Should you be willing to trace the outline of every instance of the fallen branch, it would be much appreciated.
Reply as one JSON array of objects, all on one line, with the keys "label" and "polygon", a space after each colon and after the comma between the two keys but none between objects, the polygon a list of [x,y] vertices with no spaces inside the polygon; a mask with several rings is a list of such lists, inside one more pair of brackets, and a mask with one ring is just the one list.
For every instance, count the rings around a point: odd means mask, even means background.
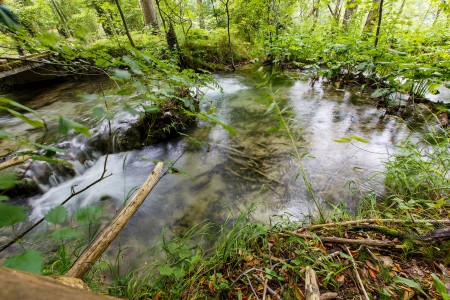
[{"label": "fallen branch", "polygon": [[89,271],[92,266],[108,247],[121,231],[129,220],[145,200],[148,195],[155,185],[159,181],[163,166],[163,162],[159,162],[152,172],[133,198],[127,204],[123,209],[89,246],[84,251],[65,276],[70,277],[81,278]]},{"label": "fallen branch", "polygon": [[320,292],[319,287],[317,283],[317,279],[315,271],[309,266],[307,266],[305,272],[306,277],[305,280],[305,288],[306,300],[320,300]]},{"label": "fallen branch", "polygon": [[435,225],[439,224],[444,225],[450,224],[450,219],[438,220],[411,220],[389,219],[361,219],[363,220],[346,221],[342,222],[330,223],[321,224],[302,227],[297,230],[298,233],[308,230],[320,229],[325,228],[342,226],[357,225],[367,223],[365,224],[384,223],[395,223],[399,224],[410,223],[418,223],[422,224],[427,223]]},{"label": "fallen branch", "polygon": [[313,235],[309,234],[287,233],[278,233],[285,236],[292,235],[302,238],[307,239],[318,239],[324,242],[336,243],[354,245],[362,245],[372,247],[390,247],[401,248],[401,245],[397,245],[397,244],[391,241],[370,240],[368,239],[353,239],[333,237],[329,237]]},{"label": "fallen branch", "polygon": [[346,249],[348,253],[351,258],[351,261],[354,268],[354,271],[361,289],[366,300],[370,300],[368,296],[367,292],[362,281],[358,271],[358,266],[357,268],[356,263],[351,252],[347,246],[345,246]]},{"label": "fallen branch", "polygon": [[24,155],[22,156],[18,156],[10,159],[4,162],[0,163],[0,171],[6,169],[23,163],[32,158],[32,156],[30,155]]},{"label": "fallen branch", "polygon": [[[282,300],[282,298],[272,289],[268,286],[267,287],[267,291],[271,296],[276,298],[277,299]],[[260,284],[264,285],[265,283],[262,279],[255,274],[252,274],[252,277],[257,280]]]}]

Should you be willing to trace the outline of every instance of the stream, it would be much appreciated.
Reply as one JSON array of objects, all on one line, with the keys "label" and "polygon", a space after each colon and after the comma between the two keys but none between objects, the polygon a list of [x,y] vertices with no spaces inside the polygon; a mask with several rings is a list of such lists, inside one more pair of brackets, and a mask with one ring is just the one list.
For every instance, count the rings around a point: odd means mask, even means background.
[{"label": "stream", "polygon": [[[407,123],[396,117],[383,114],[359,87],[349,87],[342,91],[318,82],[312,88],[304,75],[295,73],[276,77],[271,87],[257,87],[263,80],[254,72],[243,71],[235,73],[214,75],[224,90],[206,90],[206,98],[201,105],[204,110],[214,107],[218,118],[236,130],[236,136],[231,135],[222,126],[200,122],[198,126],[180,137],[132,151],[110,154],[107,159],[107,173],[112,175],[71,200],[66,206],[71,211],[89,205],[100,205],[112,214],[122,206],[129,193],[140,186],[151,172],[155,160],[175,162],[175,171],[163,177],[121,234],[120,239],[123,243],[147,244],[158,237],[164,228],[179,234],[205,220],[222,222],[232,213],[253,207],[253,217],[267,223],[272,215],[288,215],[299,219],[318,212],[306,188],[300,173],[300,162],[295,158],[291,140],[282,126],[276,110],[267,112],[270,98],[276,99],[285,120],[290,124],[292,136],[296,138],[298,152],[306,154],[302,162],[317,197],[323,205],[327,202],[336,205],[341,202],[354,209],[360,200],[360,191],[384,192],[381,177],[373,175],[383,170],[383,161],[396,150],[394,146],[412,134]],[[60,114],[86,124],[94,124],[90,111],[103,101],[94,97],[80,99],[77,95],[105,90],[113,84],[101,79],[83,83],[59,83],[30,94],[24,92],[6,95],[17,101],[24,99],[41,114],[48,116]],[[70,195],[72,187],[79,190],[100,177],[106,157],[84,147],[84,139],[75,137],[68,142],[72,148],[88,152],[82,163],[75,163],[75,177],[54,178],[40,184],[45,193],[26,200],[31,208],[30,220],[40,218],[50,209]],[[0,128],[33,137],[36,131],[8,116],[2,114]],[[356,136],[366,139],[367,143],[358,142],[342,143],[334,141],[346,136]]]}]

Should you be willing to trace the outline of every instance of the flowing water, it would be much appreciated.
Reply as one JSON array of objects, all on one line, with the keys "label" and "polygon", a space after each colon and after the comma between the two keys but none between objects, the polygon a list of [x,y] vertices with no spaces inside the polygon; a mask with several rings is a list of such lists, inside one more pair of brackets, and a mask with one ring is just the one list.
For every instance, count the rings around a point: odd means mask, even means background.
[{"label": "flowing water", "polygon": [[[103,206],[113,212],[121,207],[130,192],[142,184],[153,168],[153,160],[175,161],[175,171],[164,176],[120,235],[129,242],[136,241],[146,244],[161,234],[163,226],[174,232],[180,232],[204,220],[222,221],[232,211],[241,210],[255,205],[254,218],[267,222],[273,214],[288,214],[300,218],[317,210],[299,173],[299,162],[292,154],[294,150],[285,129],[280,126],[280,119],[276,109],[268,112],[269,99],[276,99],[286,121],[290,123],[293,136],[301,136],[296,143],[301,154],[306,154],[302,162],[316,194],[322,204],[329,202],[335,205],[342,202],[353,208],[361,198],[355,190],[383,192],[382,178],[372,176],[383,169],[383,162],[395,149],[394,145],[403,140],[411,133],[406,123],[395,117],[385,116],[357,86],[340,91],[319,82],[312,86],[298,74],[285,75],[275,78],[271,87],[257,87],[263,81],[256,72],[240,72],[232,74],[217,74],[216,78],[224,90],[206,90],[207,101],[202,102],[202,109],[214,109],[219,119],[236,129],[235,137],[221,126],[202,123],[184,136],[137,150],[112,154],[107,157],[107,173],[112,175],[70,201],[66,206],[72,211],[76,208],[94,204]],[[68,180],[62,179],[44,184],[46,193],[27,199],[32,209],[31,218],[36,219],[70,195],[72,188],[78,190],[96,180],[103,171],[105,156],[90,155],[89,160],[77,165],[76,176]],[[92,121],[89,112],[100,101],[79,101],[73,92],[75,87],[69,83],[70,88],[52,87],[47,92],[57,99],[52,104],[36,107],[41,114],[64,114],[80,121]],[[76,85],[76,89],[92,92],[108,86],[104,81]],[[367,143],[358,142],[340,143],[334,141],[347,136],[356,136],[366,139]],[[22,125],[2,115],[2,128]],[[70,142],[77,143],[83,145],[83,139],[75,139]],[[32,130],[25,127],[14,130]]]}]

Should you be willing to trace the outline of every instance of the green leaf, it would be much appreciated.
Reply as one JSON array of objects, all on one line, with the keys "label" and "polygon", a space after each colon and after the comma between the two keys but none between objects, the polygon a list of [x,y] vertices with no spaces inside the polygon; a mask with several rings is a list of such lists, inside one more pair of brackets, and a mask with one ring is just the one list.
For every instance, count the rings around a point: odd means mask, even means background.
[{"label": "green leaf", "polygon": [[414,281],[409,279],[397,276],[393,278],[393,280],[394,282],[406,285],[417,290],[421,293],[428,298],[428,296],[424,291],[421,286],[421,285]]},{"label": "green leaf", "polygon": [[447,295],[447,290],[445,284],[441,281],[437,275],[433,274],[431,274],[431,275],[434,280],[436,290],[440,293],[444,300],[446,300],[450,299],[450,295],[448,293]]},{"label": "green leaf", "polygon": [[44,127],[44,122],[40,120],[34,120],[29,118],[23,114],[11,109],[5,108],[6,111],[25,122],[32,126],[36,128],[39,128]]},{"label": "green leaf", "polygon": [[75,239],[79,238],[83,236],[83,233],[69,227],[64,227],[53,232],[52,235],[51,235],[54,240],[58,240],[56,241],[67,239],[65,240],[71,239]]},{"label": "green leaf", "polygon": [[8,196],[0,195],[0,202],[6,201],[10,199],[9,198]]},{"label": "green leaf", "polygon": [[26,111],[33,114],[37,117],[40,118],[40,117],[36,111],[15,101],[9,99],[3,98],[0,97],[0,103],[17,107],[18,108]]},{"label": "green leaf", "polygon": [[88,127],[81,124],[72,120],[66,118],[60,115],[59,120],[59,132],[63,134],[67,134],[71,128],[75,131],[88,137],[91,137],[91,135]]},{"label": "green leaf", "polygon": [[48,211],[44,218],[47,222],[55,224],[60,224],[64,222],[67,218],[68,215],[65,207],[61,205],[59,205]]},{"label": "green leaf", "polygon": [[276,103],[274,100],[269,106],[264,114],[266,115],[272,112],[274,109],[276,105]]},{"label": "green leaf", "polygon": [[386,88],[382,88],[374,91],[371,95],[372,98],[382,98],[390,95],[391,94],[391,90]]},{"label": "green leaf", "polygon": [[43,262],[43,257],[42,253],[36,250],[30,249],[31,250],[26,250],[20,254],[11,256],[5,261],[4,266],[14,269],[19,270],[25,271],[37,274],[41,274]]},{"label": "green leaf", "polygon": [[119,79],[130,79],[131,77],[131,73],[129,71],[120,69],[114,69],[113,72],[113,76]]},{"label": "green leaf", "polygon": [[6,139],[12,137],[10,136],[12,135],[7,132],[3,130],[0,130],[0,139]]},{"label": "green leaf", "polygon": [[343,143],[347,143],[353,141],[357,141],[363,143],[369,143],[369,140],[365,139],[364,138],[353,135],[351,136],[343,137],[339,139],[333,140],[334,142]]},{"label": "green leaf", "polygon": [[157,113],[161,111],[159,107],[157,106],[151,106],[143,104],[140,105],[143,107],[144,111],[149,113],[153,114]]},{"label": "green leaf", "polygon": [[98,218],[99,218],[102,210],[101,207],[97,206],[87,206],[89,207],[81,208],[75,212],[74,216],[77,222],[86,225],[90,224]]},{"label": "green leaf", "polygon": [[12,205],[5,203],[0,203],[0,228],[13,225],[15,224],[26,220],[26,217],[25,208],[24,208],[20,206]]},{"label": "green leaf", "polygon": [[174,273],[174,269],[168,265],[165,265],[161,267],[160,266],[159,271],[160,275],[165,276],[170,276]]},{"label": "green leaf", "polygon": [[19,183],[21,183],[20,182],[17,177],[17,174],[15,173],[2,173],[4,174],[0,174],[0,190],[7,190],[13,187]]}]

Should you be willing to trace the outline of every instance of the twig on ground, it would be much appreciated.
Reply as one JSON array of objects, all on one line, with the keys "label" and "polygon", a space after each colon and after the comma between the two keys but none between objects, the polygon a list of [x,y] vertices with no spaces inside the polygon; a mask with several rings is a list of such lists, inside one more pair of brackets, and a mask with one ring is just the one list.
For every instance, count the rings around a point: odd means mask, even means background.
[{"label": "twig on ground", "polygon": [[[276,297],[277,299],[282,300],[282,299],[278,294],[277,292],[276,292],[268,286],[267,287],[267,291],[272,297]],[[252,274],[253,278],[255,278],[260,284],[264,284],[264,281],[255,274]]]},{"label": "twig on ground", "polygon": [[307,230],[311,230],[323,228],[342,226],[356,225],[365,223],[369,224],[378,223],[395,223],[399,224],[408,223],[418,223],[422,224],[427,223],[435,225],[439,224],[443,225],[446,224],[450,224],[450,219],[436,220],[411,220],[389,219],[362,219],[360,220],[348,221],[332,223],[328,223],[308,226],[302,227],[297,230],[297,234]]},{"label": "twig on ground", "polygon": [[318,239],[324,242],[355,245],[362,245],[376,247],[384,247],[401,248],[402,246],[390,241],[371,240],[365,239],[350,239],[346,238],[330,237],[320,236],[308,234],[301,234],[288,232],[286,233],[279,233],[280,235],[285,236],[292,235],[290,236],[295,236],[306,239]]},{"label": "twig on ground", "polygon": [[354,268],[354,271],[361,289],[366,300],[370,300],[366,290],[359,274],[358,269],[358,268],[351,252],[347,246],[345,246],[346,249],[348,253],[351,258],[351,261]]},{"label": "twig on ground", "polygon": [[251,280],[247,274],[245,274],[246,277],[249,283],[250,287],[254,294],[257,300],[259,300],[259,299],[258,295],[251,282]]}]

